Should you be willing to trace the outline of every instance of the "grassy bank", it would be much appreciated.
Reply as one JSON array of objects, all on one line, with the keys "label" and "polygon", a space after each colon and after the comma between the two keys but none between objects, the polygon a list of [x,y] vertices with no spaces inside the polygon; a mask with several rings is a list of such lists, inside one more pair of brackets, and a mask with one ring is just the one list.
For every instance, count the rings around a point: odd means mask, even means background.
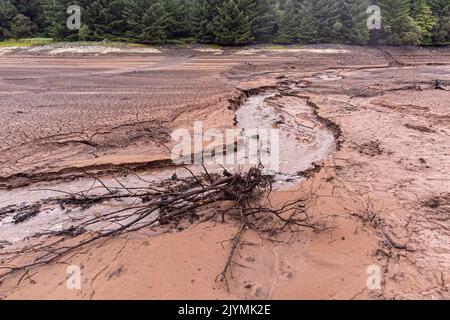
[{"label": "grassy bank", "polygon": [[36,45],[41,45],[46,44],[53,43],[53,39],[49,38],[26,38],[24,39],[16,39],[18,40],[11,39],[0,41],[0,47],[26,47]]}]

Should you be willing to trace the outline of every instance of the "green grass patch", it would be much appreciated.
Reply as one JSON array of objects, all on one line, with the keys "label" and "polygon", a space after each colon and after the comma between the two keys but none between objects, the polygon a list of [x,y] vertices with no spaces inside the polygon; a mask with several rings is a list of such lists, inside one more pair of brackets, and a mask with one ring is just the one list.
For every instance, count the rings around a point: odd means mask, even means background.
[{"label": "green grass patch", "polygon": [[0,47],[28,47],[40,45],[45,45],[49,44],[65,46],[99,46],[114,47],[127,48],[125,47],[134,48],[138,48],[155,47],[150,45],[136,43],[124,41],[55,41],[50,38],[31,38],[29,39],[23,39],[15,40],[11,39],[0,41]]},{"label": "green grass patch", "polygon": [[270,50],[278,50],[295,49],[303,49],[304,47],[300,45],[265,45],[264,44],[263,49]]},{"label": "green grass patch", "polygon": [[53,39],[49,38],[26,38],[24,39],[20,39],[14,40],[16,39],[10,39],[2,41],[0,41],[0,47],[27,47],[35,45],[41,45],[46,44],[53,43]]}]

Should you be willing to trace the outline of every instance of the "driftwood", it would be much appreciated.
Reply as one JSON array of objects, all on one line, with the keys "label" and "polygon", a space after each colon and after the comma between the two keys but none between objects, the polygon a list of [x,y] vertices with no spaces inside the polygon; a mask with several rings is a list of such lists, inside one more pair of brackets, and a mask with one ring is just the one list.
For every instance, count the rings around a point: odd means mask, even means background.
[{"label": "driftwood", "polygon": [[[48,240],[16,251],[4,251],[0,253],[0,281],[6,277],[18,272],[22,272],[22,278],[29,274],[30,269],[57,262],[70,253],[76,253],[76,250],[100,240],[107,240],[114,237],[154,226],[176,223],[183,219],[199,218],[202,212],[204,220],[213,219],[220,213],[223,222],[227,220],[240,224],[237,233],[230,241],[231,249],[223,270],[218,276],[216,280],[225,281],[228,290],[227,275],[231,270],[233,259],[242,243],[242,237],[246,230],[254,230],[259,233],[268,232],[272,235],[288,228],[309,228],[316,232],[324,229],[323,225],[310,223],[301,199],[286,204],[278,209],[261,206],[262,197],[272,192],[272,177],[262,175],[260,168],[253,168],[244,174],[232,174],[224,170],[223,175],[211,174],[204,168],[206,174],[194,175],[191,171],[191,178],[179,179],[174,175],[171,180],[143,189],[136,190],[121,184],[122,188],[111,189],[101,182],[105,190],[104,194],[88,195],[88,191],[45,200],[40,203],[30,205],[28,209],[34,210],[44,203],[75,207],[81,210],[103,202],[120,199],[130,199],[139,200],[139,204],[85,219],[59,232],[47,232],[38,236],[52,236]],[[29,256],[29,262],[15,265],[16,259]],[[264,224],[265,219],[271,220],[270,226]],[[25,207],[22,212],[27,212]]]}]

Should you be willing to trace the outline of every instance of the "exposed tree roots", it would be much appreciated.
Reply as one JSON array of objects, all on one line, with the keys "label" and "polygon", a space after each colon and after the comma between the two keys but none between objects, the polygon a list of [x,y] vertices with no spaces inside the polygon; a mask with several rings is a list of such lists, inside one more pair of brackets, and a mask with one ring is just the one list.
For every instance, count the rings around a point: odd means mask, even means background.
[{"label": "exposed tree roots", "polygon": [[40,243],[25,247],[15,251],[10,250],[0,253],[0,281],[14,273],[21,272],[21,279],[27,276],[31,269],[60,261],[64,257],[89,244],[154,226],[176,224],[185,219],[200,219],[207,220],[215,218],[219,215],[223,222],[227,220],[238,222],[239,226],[237,233],[230,241],[231,249],[223,270],[218,276],[216,280],[224,281],[228,287],[227,277],[231,270],[233,258],[243,243],[242,237],[246,230],[253,230],[259,233],[266,233],[272,236],[288,228],[309,228],[316,232],[323,230],[323,225],[310,223],[309,218],[304,208],[302,199],[288,203],[278,209],[262,206],[262,198],[272,191],[272,177],[262,175],[260,168],[253,168],[244,174],[234,174],[224,171],[222,175],[208,173],[205,168],[205,174],[192,176],[185,179],[178,179],[175,175],[171,180],[139,190],[125,187],[112,189],[101,183],[105,192],[101,194],[90,195],[86,192],[70,194],[57,198],[48,199],[21,209],[17,222],[28,217],[30,212],[34,215],[41,204],[48,203],[74,207],[82,210],[103,202],[116,200],[133,199],[135,204],[115,211],[87,217],[59,232],[50,231],[38,236],[51,236]]}]

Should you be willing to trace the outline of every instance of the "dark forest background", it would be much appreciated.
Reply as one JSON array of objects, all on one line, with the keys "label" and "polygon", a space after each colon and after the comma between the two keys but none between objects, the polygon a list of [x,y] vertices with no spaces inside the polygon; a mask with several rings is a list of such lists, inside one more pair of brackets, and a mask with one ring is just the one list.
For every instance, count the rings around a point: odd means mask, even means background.
[{"label": "dark forest background", "polygon": [[[450,45],[450,0],[0,0],[0,40],[33,37],[48,37],[62,41],[95,41],[104,40],[146,43],[211,43],[225,45],[240,45],[256,43],[304,44],[311,43],[381,44],[400,45]],[[368,30],[366,22],[368,18],[367,9],[371,3],[381,6],[382,30]],[[82,9],[80,30],[70,31],[66,25],[68,5],[78,4]]]}]

